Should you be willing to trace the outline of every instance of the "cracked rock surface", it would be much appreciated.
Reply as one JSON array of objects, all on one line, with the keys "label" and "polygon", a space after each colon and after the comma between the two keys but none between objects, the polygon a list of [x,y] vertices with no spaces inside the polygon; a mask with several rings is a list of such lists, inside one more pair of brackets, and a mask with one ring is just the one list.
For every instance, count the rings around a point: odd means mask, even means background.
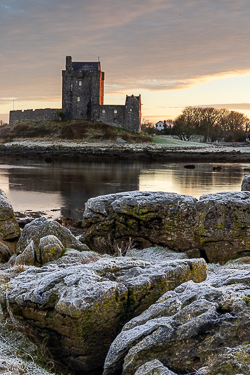
[{"label": "cracked rock surface", "polygon": [[145,192],[135,191],[130,192],[107,195],[89,199],[86,204],[83,219],[83,234],[80,240],[87,244],[92,250],[102,253],[114,253],[114,249],[118,248],[125,252],[129,248],[129,244],[132,240],[136,248],[145,248],[154,245],[166,246],[173,251],[184,252],[190,251],[197,255],[197,251],[210,262],[222,262],[248,254],[250,250],[250,192],[246,191],[238,192],[230,192],[202,195],[199,200],[193,197],[173,193],[155,192]]},{"label": "cracked rock surface", "polygon": [[197,203],[197,210],[199,214],[199,230],[200,246],[204,249],[209,262],[227,261],[227,260],[235,258],[244,254],[249,254],[250,250],[250,233],[249,229],[250,223],[250,192],[244,191],[240,192],[233,192],[221,193],[202,195]]},{"label": "cracked rock surface", "polygon": [[109,254],[115,244],[122,247],[131,237],[137,247],[143,248],[148,247],[152,244],[158,244],[166,246],[173,250],[180,251],[197,247],[196,232],[197,221],[196,203],[197,199],[190,196],[173,193],[132,191],[124,193],[112,194],[89,199],[85,206],[85,211],[83,217],[83,223],[84,233],[81,239],[93,250]]},{"label": "cracked rock surface", "polygon": [[[61,244],[60,246],[64,248],[71,248],[82,251],[85,250],[89,250],[89,248],[78,240],[76,238],[70,231],[70,230],[64,227],[57,222],[52,220],[48,220],[45,216],[32,221],[30,224],[26,224],[18,241],[16,248],[16,253],[19,254],[24,252],[27,248],[32,247],[34,253],[34,257],[33,264],[39,263],[43,263],[47,262],[54,257],[49,256],[48,252],[52,251],[53,245],[45,247],[45,241],[47,241],[49,245],[51,239],[54,238],[54,242],[55,241]],[[45,248],[47,249],[45,252]]]},{"label": "cracked rock surface", "polygon": [[189,281],[166,293],[154,304],[138,316],[129,321],[111,345],[105,363],[103,375],[139,375],[143,373],[148,375],[159,374],[187,374],[194,373],[198,375],[234,375],[238,374],[248,375],[250,371],[250,322],[249,318],[250,312],[250,270],[227,269],[219,268],[216,274],[211,273],[205,282],[197,284]]},{"label": "cracked rock surface", "polygon": [[[47,338],[47,345],[57,359],[68,366],[76,374],[101,374],[104,361],[110,345],[120,331],[123,325],[132,318],[145,310],[167,291],[188,280],[200,282],[206,279],[206,264],[203,259],[164,261],[157,264],[125,257],[102,259],[92,263],[71,266],[51,264],[40,268],[31,267],[9,281],[7,285],[1,285],[1,303],[5,309],[6,298],[15,317],[27,325],[32,332]],[[6,297],[6,286],[8,292]]]}]

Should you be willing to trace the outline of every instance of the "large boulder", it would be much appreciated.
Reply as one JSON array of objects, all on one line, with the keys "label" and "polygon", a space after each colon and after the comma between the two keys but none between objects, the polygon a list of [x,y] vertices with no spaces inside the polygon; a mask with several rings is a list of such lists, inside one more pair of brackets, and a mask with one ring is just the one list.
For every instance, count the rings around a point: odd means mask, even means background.
[{"label": "large boulder", "polygon": [[206,278],[206,264],[203,259],[162,262],[158,264],[130,258],[119,257],[103,259],[88,264],[69,267],[53,265],[45,266],[41,268],[32,267],[10,280],[8,284],[2,285],[1,302],[4,308],[7,297],[8,305],[16,319],[22,320],[28,324],[32,333],[31,338],[37,335],[45,335],[47,344],[56,358],[71,368],[75,374],[101,374],[105,357],[111,343],[119,332],[123,324],[146,309],[168,290],[174,289],[178,285],[189,280],[200,282]]},{"label": "large boulder", "polygon": [[199,230],[200,248],[204,250],[208,261],[211,262],[221,262],[241,256],[249,254],[250,250],[250,192],[244,191],[246,192],[233,192],[221,193],[202,195],[196,205],[199,218]]},{"label": "large boulder", "polygon": [[148,247],[152,244],[158,244],[167,246],[171,249],[178,251],[183,251],[197,247],[197,218],[196,205],[197,199],[193,197],[173,193],[155,192],[146,192],[134,191],[125,193],[111,194],[89,199],[85,206],[85,211],[83,217],[83,223],[84,233],[80,240],[84,242],[93,250],[100,252],[114,253],[117,247],[125,252],[129,247],[129,241],[133,241],[134,246],[143,248]]},{"label": "large boulder", "polygon": [[18,223],[15,217],[14,212],[12,206],[3,190],[0,189],[0,239],[7,240],[16,238],[20,235],[20,231]]},{"label": "large boulder", "polygon": [[117,251],[125,254],[133,244],[137,248],[144,248],[152,245],[161,245],[166,246],[172,250],[202,256],[210,262],[222,262],[244,255],[250,251],[250,192],[230,192],[202,195],[199,201],[192,197],[172,193],[154,192],[137,192],[131,192],[107,195],[89,199],[86,205],[83,220],[83,233],[81,241],[86,243],[91,249],[101,253],[108,252],[113,253]]},{"label": "large boulder", "polygon": [[[63,248],[71,248],[82,251],[90,249],[87,246],[79,241],[70,231],[70,230],[64,227],[57,222],[49,219],[42,217],[32,221],[32,222],[26,225],[23,230],[16,247],[16,253],[20,254],[32,246],[34,249],[34,261],[41,264],[57,258],[61,253]],[[56,250],[54,248],[55,246],[61,248]],[[57,245],[54,243],[57,242]],[[47,237],[52,236],[54,237]]]},{"label": "large boulder", "polygon": [[232,375],[241,374],[248,375],[250,371],[250,322],[249,318],[250,310],[250,270],[218,269],[218,273],[210,275],[206,281],[196,284],[191,281],[184,283],[175,289],[164,294],[156,303],[152,305],[140,315],[136,317],[126,324],[111,346],[105,362],[103,375],[113,375],[118,374],[127,375],[142,374],[143,368],[146,374],[185,374],[194,373],[200,375]]},{"label": "large boulder", "polygon": [[242,181],[241,187],[241,191],[250,191],[250,175],[248,174],[249,175],[245,175]]}]

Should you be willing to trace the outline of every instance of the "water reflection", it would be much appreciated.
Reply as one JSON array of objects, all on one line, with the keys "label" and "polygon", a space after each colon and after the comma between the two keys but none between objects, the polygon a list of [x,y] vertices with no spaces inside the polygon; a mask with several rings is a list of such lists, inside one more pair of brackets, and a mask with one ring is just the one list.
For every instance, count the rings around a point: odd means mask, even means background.
[{"label": "water reflection", "polygon": [[195,169],[185,169],[184,167],[185,163],[165,163],[163,164],[158,164],[150,165],[146,170],[142,170],[139,179],[139,190],[155,191],[155,190],[176,192],[176,193],[192,195],[198,198],[203,194],[227,191],[239,191],[242,179],[247,172],[243,171],[249,167],[249,164],[220,164],[221,170],[216,172],[212,169],[219,164],[205,163],[195,163]]},{"label": "water reflection", "polygon": [[80,217],[86,201],[91,197],[106,194],[134,190],[157,191],[168,191],[192,195],[198,198],[201,194],[223,191],[239,191],[242,179],[245,173],[244,169],[250,168],[250,164],[220,164],[222,171],[213,171],[213,167],[219,164],[205,163],[195,163],[195,169],[184,169],[184,163],[154,163],[139,161],[130,162],[126,161],[98,162],[55,162],[48,164],[42,161],[26,160],[17,160],[13,158],[0,159],[0,187],[6,192],[16,211],[24,211],[29,209],[33,211],[42,211],[56,217],[60,215],[60,211],[50,211],[58,208],[64,216]]}]

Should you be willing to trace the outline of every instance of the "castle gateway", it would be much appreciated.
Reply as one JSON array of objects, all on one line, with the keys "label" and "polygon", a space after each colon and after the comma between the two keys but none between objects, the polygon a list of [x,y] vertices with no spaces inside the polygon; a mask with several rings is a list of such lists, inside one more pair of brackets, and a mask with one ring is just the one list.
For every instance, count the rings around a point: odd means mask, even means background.
[{"label": "castle gateway", "polygon": [[73,62],[71,56],[66,56],[66,69],[62,71],[62,109],[47,109],[16,111],[10,111],[10,122],[26,120],[53,120],[59,117],[59,112],[62,111],[66,119],[72,120],[77,119],[96,121],[102,122],[106,124],[136,132],[140,132],[141,128],[141,96],[126,96],[125,105],[104,105],[104,72],[101,71],[101,66],[100,62]]}]

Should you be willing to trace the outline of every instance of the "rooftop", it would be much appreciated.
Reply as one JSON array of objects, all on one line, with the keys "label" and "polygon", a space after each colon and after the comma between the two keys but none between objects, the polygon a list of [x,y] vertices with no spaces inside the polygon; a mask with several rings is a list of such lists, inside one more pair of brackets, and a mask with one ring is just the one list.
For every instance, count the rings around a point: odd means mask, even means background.
[{"label": "rooftop", "polygon": [[73,70],[77,71],[81,70],[82,71],[97,71],[101,70],[100,62],[72,62],[72,66]]}]

